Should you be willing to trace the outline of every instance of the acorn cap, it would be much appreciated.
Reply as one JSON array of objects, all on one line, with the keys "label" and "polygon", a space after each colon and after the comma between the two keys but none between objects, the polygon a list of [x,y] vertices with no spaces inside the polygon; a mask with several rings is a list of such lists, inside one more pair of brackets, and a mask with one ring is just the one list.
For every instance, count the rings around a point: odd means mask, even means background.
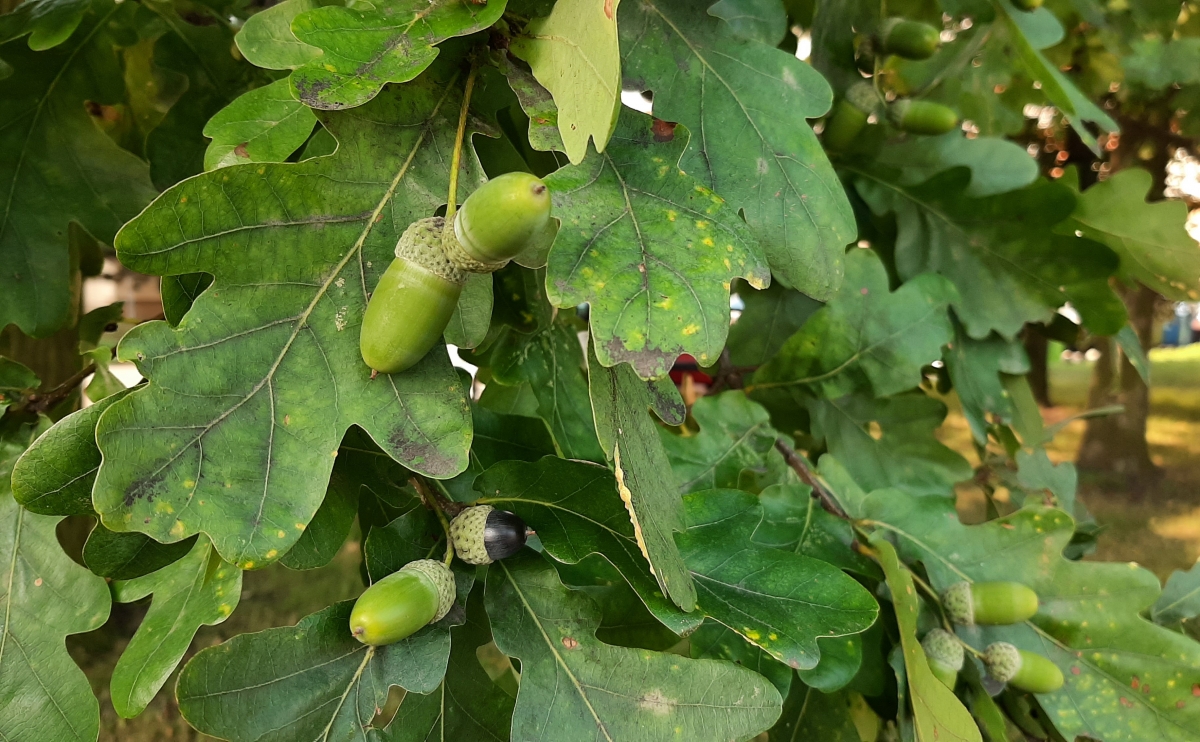
[{"label": "acorn cap", "polygon": [[983,659],[989,675],[995,680],[1002,683],[1007,683],[1015,677],[1021,668],[1022,662],[1020,651],[1012,644],[1005,642],[995,642],[986,648]]},{"label": "acorn cap", "polygon": [[415,571],[427,576],[437,589],[439,600],[438,610],[429,623],[434,623],[442,619],[449,611],[453,605],[456,597],[456,585],[454,575],[450,568],[439,560],[424,559],[411,562],[402,567],[400,571]]},{"label": "acorn cap", "polygon": [[461,285],[466,283],[469,273],[458,266],[445,254],[444,237],[447,232],[444,217],[431,217],[415,221],[407,228],[400,238],[394,251],[396,257],[406,259],[426,269],[447,281]]},{"label": "acorn cap", "polygon": [[936,661],[957,672],[961,670],[964,662],[964,650],[961,643],[951,633],[939,628],[935,628],[928,633],[922,641],[923,648],[930,659]]},{"label": "acorn cap", "polygon": [[971,583],[964,581],[951,586],[942,595],[942,604],[947,616],[953,623],[968,626],[974,626],[974,602],[971,590]]},{"label": "acorn cap", "polygon": [[879,97],[873,85],[865,81],[861,81],[850,86],[845,93],[845,100],[859,110],[869,115],[876,112],[880,105]]},{"label": "acorn cap", "polygon": [[518,516],[509,512],[496,510],[487,504],[468,508],[459,513],[451,523],[450,532],[457,555],[469,564],[487,564],[514,554],[524,546],[526,539],[526,525]]}]

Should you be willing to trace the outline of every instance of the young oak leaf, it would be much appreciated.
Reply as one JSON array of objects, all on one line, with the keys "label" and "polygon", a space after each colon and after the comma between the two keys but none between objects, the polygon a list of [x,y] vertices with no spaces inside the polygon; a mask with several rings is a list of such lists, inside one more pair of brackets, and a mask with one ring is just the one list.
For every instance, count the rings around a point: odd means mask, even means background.
[{"label": "young oak leaf", "polygon": [[491,27],[503,14],[507,0],[487,0],[483,3],[455,1],[403,0],[394,4],[365,5],[365,9],[352,9],[336,5],[318,8],[296,16],[291,25],[291,31],[299,41],[320,49],[323,53],[300,66],[291,75],[290,84],[301,102],[315,109],[338,110],[361,105],[375,97],[386,83],[406,82],[415,78],[437,58],[439,51],[436,45],[452,37],[467,35]]},{"label": "young oak leaf", "polygon": [[[421,81],[387,93],[363,110],[325,116],[324,124],[341,142],[335,155],[293,164],[256,164],[232,166],[198,176],[171,189],[123,229],[115,245],[125,266],[150,274],[212,273],[216,278],[174,330],[165,322],[144,323],[122,339],[118,357],[135,362],[149,383],[112,406],[100,420],[96,439],[104,456],[92,498],[97,511],[110,530],[138,530],[167,543],[204,531],[225,560],[247,569],[278,559],[297,541],[322,501],[340,440],[351,424],[362,427],[391,457],[429,476],[449,477],[464,469],[471,432],[469,407],[445,352],[433,352],[406,374],[372,377],[359,352],[359,328],[369,292],[392,259],[397,236],[414,220],[433,213],[445,194],[460,93],[455,85],[432,74]],[[468,156],[467,183],[481,179],[475,157]]]},{"label": "young oak leaf", "polygon": [[510,48],[515,55],[529,63],[534,76],[551,94],[557,107],[559,129],[566,154],[572,163],[579,164],[588,152],[588,141],[592,140],[597,151],[603,152],[615,127],[621,98],[621,70],[616,17],[619,0],[558,0],[548,17],[535,19],[529,23],[523,35],[514,39]]},{"label": "young oak leaf", "polygon": [[605,153],[591,153],[581,164],[564,167],[547,178],[560,227],[549,257],[546,284],[550,301],[559,307],[590,303],[590,324],[596,355],[605,367],[628,361],[644,380],[665,376],[677,356],[688,352],[702,363],[714,362],[724,345],[729,329],[729,295],[732,279],[742,275],[754,286],[765,287],[771,278],[757,240],[731,206],[677,167],[691,135],[685,129],[624,107]]},{"label": "young oak leaf", "polygon": [[654,92],[654,116],[685,125],[695,136],[680,166],[727,200],[732,210],[742,210],[752,230],[761,239],[772,272],[783,283],[822,301],[830,297],[841,281],[844,246],[856,239],[855,220],[846,194],[806,119],[822,116],[832,104],[832,91],[820,73],[791,54],[759,42],[743,40],[724,20],[698,11],[690,0],[641,0],[622,3],[619,14],[623,70],[627,88]]},{"label": "young oak leaf", "polygon": [[216,625],[228,618],[240,600],[242,585],[242,571],[222,560],[207,540],[198,540],[187,556],[153,573],[130,580],[113,582],[114,599],[121,603],[131,603],[153,594],[153,600],[148,612],[114,668],[110,686],[113,706],[122,717],[131,718],[141,714],[176,669],[201,625]]}]

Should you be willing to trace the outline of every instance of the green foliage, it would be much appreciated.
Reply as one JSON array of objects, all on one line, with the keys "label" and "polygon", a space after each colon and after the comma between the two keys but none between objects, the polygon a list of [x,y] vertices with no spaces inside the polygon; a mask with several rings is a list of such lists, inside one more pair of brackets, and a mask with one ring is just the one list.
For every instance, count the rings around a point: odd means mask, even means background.
[{"label": "green foliage", "polygon": [[[230,740],[825,740],[855,742],[1007,739],[1190,740],[1199,736],[1198,570],[1175,573],[1164,587],[1137,566],[1077,561],[1095,532],[1070,463],[1056,462],[1029,383],[1025,333],[1109,337],[1146,377],[1145,353],[1120,295],[1139,283],[1178,301],[1200,292],[1200,250],[1184,230],[1185,206],[1163,198],[1162,166],[1200,133],[1196,3],[1054,3],[915,0],[886,8],[863,1],[289,0],[269,6],[224,0],[23,0],[0,13],[0,319],[12,355],[0,364],[0,676],[0,738],[26,741],[97,740],[101,709],[64,641],[103,624],[111,601],[148,604],[102,694],[121,717],[135,717],[166,692],[199,733]],[[532,173],[549,185],[553,218],[532,247],[495,273],[471,274],[431,351],[402,373],[373,374],[358,352],[365,309],[406,229],[508,172]],[[351,602],[331,604],[298,622],[193,651],[194,636],[237,610],[245,568],[319,569],[359,554],[364,585],[376,584],[416,560],[446,561],[445,616],[393,644],[368,648],[350,633]],[[478,568],[454,556],[444,524],[472,503],[512,512],[531,529],[521,553]],[[954,625],[942,594],[953,584],[1014,581],[1037,592],[1036,614],[1012,626]],[[81,313],[81,280],[111,268],[111,252],[129,270],[160,278],[164,318],[130,328],[121,303]],[[1062,688],[986,680],[979,656],[998,641],[1062,672]],[[921,643],[935,627],[949,657],[969,653],[951,688],[934,676]],[[65,385],[41,387],[27,345],[66,355]],[[975,448],[971,462],[943,442],[947,408],[962,409]],[[956,496],[981,490],[990,507],[973,526],[958,520]],[[895,46],[899,18],[921,24],[919,44]],[[146,381],[124,390],[111,364],[133,363]],[[420,328],[431,308],[409,298],[404,328]],[[650,114],[621,107],[621,90],[642,94]],[[937,110],[936,128],[894,114]],[[471,220],[471,238],[488,242],[489,219]],[[79,367],[95,364],[78,410]],[[1082,328],[1058,311],[1070,303]]]}]

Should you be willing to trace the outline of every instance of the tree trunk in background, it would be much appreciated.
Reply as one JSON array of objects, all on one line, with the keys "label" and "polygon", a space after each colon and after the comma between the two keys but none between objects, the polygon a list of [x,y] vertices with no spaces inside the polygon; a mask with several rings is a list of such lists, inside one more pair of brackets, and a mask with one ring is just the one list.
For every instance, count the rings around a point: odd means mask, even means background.
[{"label": "tree trunk in background", "polygon": [[19,331],[16,327],[11,325],[0,332],[0,355],[22,363],[36,373],[41,381],[43,390],[54,388],[83,367],[79,351],[79,337],[76,327],[66,328],[49,337],[41,339],[30,338]]},{"label": "tree trunk in background", "polygon": [[[1111,404],[1121,404],[1126,408],[1121,414],[1089,419],[1076,464],[1082,470],[1117,474],[1124,477],[1131,493],[1139,498],[1157,483],[1161,473],[1150,457],[1146,435],[1149,406],[1149,390],[1130,361],[1110,338],[1098,338],[1094,345],[1103,353],[1094,368],[1087,406],[1093,408]],[[1120,292],[1143,350],[1148,351],[1152,343],[1155,309],[1159,297],[1157,293],[1141,285]]]},{"label": "tree trunk in background", "polygon": [[1023,333],[1023,343],[1030,362],[1030,370],[1027,376],[1034,398],[1040,407],[1053,407],[1050,393],[1048,367],[1049,347],[1049,339],[1033,325],[1027,325]]}]

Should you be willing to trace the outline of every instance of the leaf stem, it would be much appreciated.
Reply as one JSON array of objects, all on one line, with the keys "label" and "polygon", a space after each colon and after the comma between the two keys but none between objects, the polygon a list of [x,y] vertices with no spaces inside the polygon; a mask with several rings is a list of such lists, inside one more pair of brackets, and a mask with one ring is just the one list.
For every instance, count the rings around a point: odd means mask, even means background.
[{"label": "leaf stem", "polygon": [[455,143],[452,158],[446,214],[445,218],[447,223],[451,221],[457,211],[457,190],[462,151],[465,137],[465,131],[470,102],[476,77],[478,72],[478,65],[473,57],[471,64],[471,68],[466,81],[457,129]]},{"label": "leaf stem", "polygon": [[421,497],[426,506],[433,510],[443,529],[446,539],[446,549],[444,562],[448,568],[453,561],[454,555],[453,541],[450,535],[450,525],[445,512],[442,508],[436,495],[422,476],[414,474],[409,480]]},{"label": "leaf stem", "polygon": [[812,488],[814,496],[818,498],[824,509],[836,516],[845,520],[852,520],[833,494],[817,476],[812,470],[808,462],[793,449],[781,436],[775,443],[775,447],[783,456],[786,462],[797,474],[803,482]]},{"label": "leaf stem", "polygon": [[17,411],[38,414],[51,410],[70,395],[75,389],[88,376],[96,372],[97,368],[95,364],[90,364],[69,377],[56,387],[44,393],[36,393],[28,395],[25,402]]}]

